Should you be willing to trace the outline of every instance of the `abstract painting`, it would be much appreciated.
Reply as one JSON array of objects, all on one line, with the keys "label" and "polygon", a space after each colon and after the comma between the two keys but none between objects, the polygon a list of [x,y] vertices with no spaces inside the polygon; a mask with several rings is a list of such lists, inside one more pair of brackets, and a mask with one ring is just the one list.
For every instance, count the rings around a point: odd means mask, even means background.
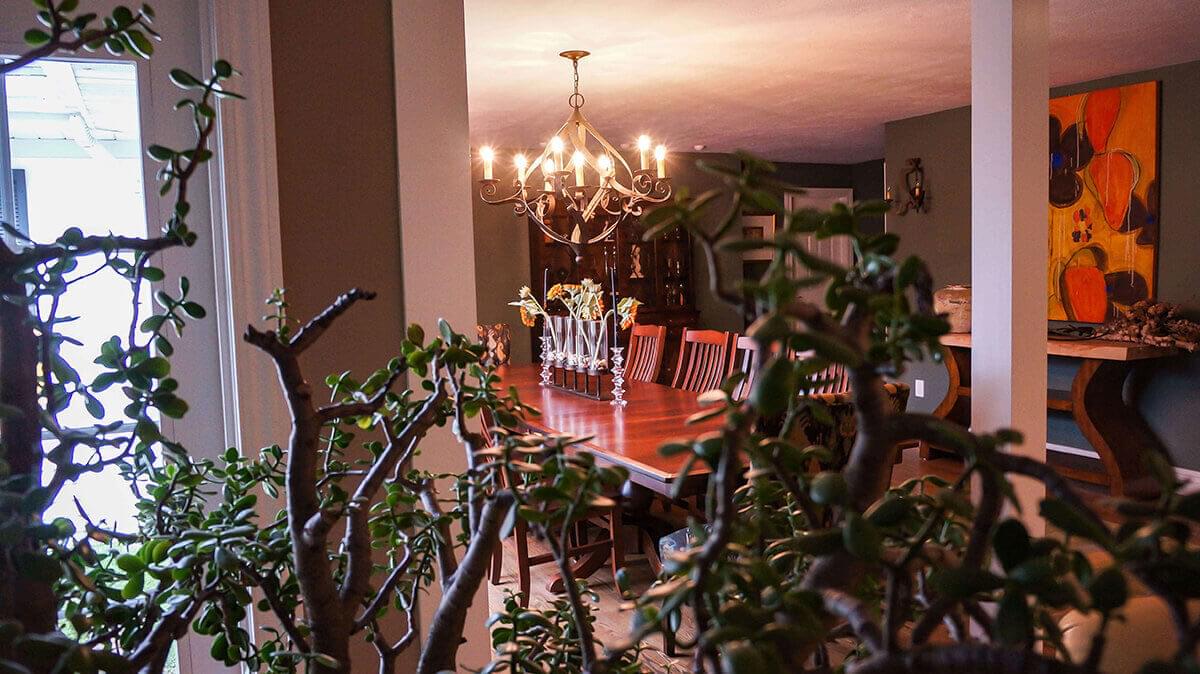
[{"label": "abstract painting", "polygon": [[1146,82],[1055,98],[1050,101],[1049,262],[1049,319],[1101,323],[1114,316],[1117,309],[1154,296],[1159,223],[1159,82]]}]

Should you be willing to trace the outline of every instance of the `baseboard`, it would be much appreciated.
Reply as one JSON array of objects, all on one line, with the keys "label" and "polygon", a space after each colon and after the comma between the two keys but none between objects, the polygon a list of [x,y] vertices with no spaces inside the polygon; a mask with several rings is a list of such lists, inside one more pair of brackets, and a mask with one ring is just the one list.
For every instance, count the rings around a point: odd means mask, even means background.
[{"label": "baseboard", "polygon": [[[1190,493],[1200,491],[1200,471],[1186,468],[1175,467],[1176,477],[1185,484],[1180,491],[1184,493]],[[1054,443],[1047,443],[1047,449],[1051,451],[1094,459],[1099,459],[1099,455],[1093,450]]]}]

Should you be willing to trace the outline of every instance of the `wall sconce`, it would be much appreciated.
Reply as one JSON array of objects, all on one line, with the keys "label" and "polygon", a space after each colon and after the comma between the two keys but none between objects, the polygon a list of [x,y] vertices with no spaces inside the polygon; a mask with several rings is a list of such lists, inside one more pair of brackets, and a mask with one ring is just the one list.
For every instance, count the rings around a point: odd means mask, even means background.
[{"label": "wall sconce", "polygon": [[[905,174],[905,185],[908,197],[898,210],[896,214],[902,216],[911,211],[918,212],[928,212],[929,208],[927,201],[927,191],[924,185],[925,179],[921,158],[910,158],[907,163],[908,169]],[[885,189],[885,200],[890,206],[895,200],[892,187],[888,185]]]}]

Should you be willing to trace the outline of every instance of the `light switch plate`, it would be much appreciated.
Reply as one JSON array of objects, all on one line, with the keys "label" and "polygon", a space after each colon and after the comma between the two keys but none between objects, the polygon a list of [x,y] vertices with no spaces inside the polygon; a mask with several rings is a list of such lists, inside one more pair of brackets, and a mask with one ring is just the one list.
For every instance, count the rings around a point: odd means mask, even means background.
[{"label": "light switch plate", "polygon": [[922,379],[915,379],[914,384],[913,392],[915,397],[919,398],[923,398],[925,394],[925,381]]}]

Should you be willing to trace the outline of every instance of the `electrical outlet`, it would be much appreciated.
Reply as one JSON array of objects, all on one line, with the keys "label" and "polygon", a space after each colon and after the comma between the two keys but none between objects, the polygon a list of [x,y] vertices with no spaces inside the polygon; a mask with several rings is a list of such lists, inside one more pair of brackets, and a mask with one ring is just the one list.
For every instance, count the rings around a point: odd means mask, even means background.
[{"label": "electrical outlet", "polygon": [[913,392],[915,397],[919,398],[923,398],[925,395],[925,381],[922,379],[915,379],[914,383]]}]

